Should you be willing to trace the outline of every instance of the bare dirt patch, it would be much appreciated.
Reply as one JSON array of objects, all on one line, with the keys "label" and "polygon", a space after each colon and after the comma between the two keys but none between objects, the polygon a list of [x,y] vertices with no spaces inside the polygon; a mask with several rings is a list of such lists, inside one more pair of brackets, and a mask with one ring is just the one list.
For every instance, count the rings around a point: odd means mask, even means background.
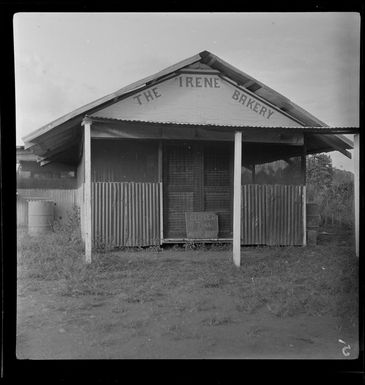
[{"label": "bare dirt patch", "polygon": [[[333,243],[304,248],[244,248],[242,255],[242,265],[239,270],[233,265],[230,250],[202,250],[126,251],[97,254],[91,267],[79,265],[81,251],[74,248],[68,257],[64,255],[64,263],[68,263],[68,268],[53,261],[44,249],[40,252],[29,239],[23,239],[18,253],[17,358],[45,359],[104,358],[349,358],[356,358],[358,353],[357,311],[358,291],[357,281],[358,263],[350,244],[340,245]],[[41,253],[50,265],[40,267]],[[63,271],[52,271],[57,267]]]}]

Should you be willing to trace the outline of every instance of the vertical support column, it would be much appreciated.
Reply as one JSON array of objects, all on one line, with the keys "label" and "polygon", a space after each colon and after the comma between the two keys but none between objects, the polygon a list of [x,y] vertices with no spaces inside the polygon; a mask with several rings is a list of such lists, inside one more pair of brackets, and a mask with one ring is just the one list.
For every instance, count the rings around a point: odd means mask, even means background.
[{"label": "vertical support column", "polygon": [[241,257],[240,253],[241,245],[241,184],[242,162],[242,132],[236,130],[234,138],[234,186],[233,209],[233,260],[235,265],[239,267]]},{"label": "vertical support column", "polygon": [[306,139],[304,134],[303,133],[304,137],[304,143],[302,148],[301,163],[301,167],[302,181],[303,185],[306,185],[306,143],[305,139]]},{"label": "vertical support column", "polygon": [[160,240],[160,245],[162,244],[163,238],[163,150],[162,141],[159,141],[158,150],[158,180],[160,188]]},{"label": "vertical support column", "polygon": [[303,136],[303,140],[304,140],[301,159],[301,164],[302,184],[303,184],[302,191],[302,213],[303,219],[302,217],[303,225],[303,246],[307,246],[307,242],[306,211],[306,150],[306,139],[304,133]]},{"label": "vertical support column", "polygon": [[255,184],[256,182],[256,175],[255,164],[253,164],[252,167],[252,184]]},{"label": "vertical support column", "polygon": [[84,119],[83,123],[84,129],[84,160],[85,174],[84,197],[84,218],[85,240],[85,263],[91,263],[92,237],[91,205],[91,131],[91,119]]},{"label": "vertical support column", "polygon": [[359,171],[360,171],[359,167],[360,153],[359,155],[360,147],[359,134],[355,134],[354,137],[354,204],[355,226],[355,252],[357,257],[359,257],[359,221],[360,207],[360,203],[359,199],[360,199],[359,176]]},{"label": "vertical support column", "polygon": [[302,207],[303,233],[303,242],[302,240],[303,246],[305,246],[307,245],[307,236],[306,217],[306,185],[303,185],[302,190]]}]

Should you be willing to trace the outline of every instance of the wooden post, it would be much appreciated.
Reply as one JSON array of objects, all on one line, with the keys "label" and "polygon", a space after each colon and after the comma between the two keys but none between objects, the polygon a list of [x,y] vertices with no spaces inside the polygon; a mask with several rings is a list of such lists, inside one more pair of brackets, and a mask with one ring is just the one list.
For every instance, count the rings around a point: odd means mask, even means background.
[{"label": "wooden post", "polygon": [[302,200],[302,213],[303,219],[302,217],[303,225],[303,246],[306,246],[307,244],[307,236],[306,217],[306,185],[303,185]]},{"label": "wooden post", "polygon": [[355,252],[357,257],[359,257],[359,222],[360,204],[359,197],[360,199],[359,178],[359,171],[360,171],[359,167],[360,153],[359,155],[360,147],[359,134],[355,134],[354,137],[354,203],[355,225]]},{"label": "wooden post", "polygon": [[163,142],[159,141],[158,146],[158,182],[162,182],[162,171],[163,165],[162,160],[163,162],[162,155],[162,143]]},{"label": "wooden post", "polygon": [[306,147],[305,134],[304,137],[304,142],[302,150],[301,163],[301,169],[303,185],[306,185],[306,151],[307,151]]},{"label": "wooden post", "polygon": [[306,219],[306,167],[306,138],[304,134],[303,135],[303,144],[301,160],[301,170],[303,187],[302,192],[302,213],[303,219],[302,217],[303,225],[303,246],[307,246],[307,229],[306,224],[307,226]]},{"label": "wooden post", "polygon": [[162,244],[163,238],[163,148],[162,143],[163,142],[159,141],[158,150],[158,180],[160,188],[160,245]]},{"label": "wooden post", "polygon": [[236,130],[234,140],[234,181],[233,214],[233,260],[235,265],[239,267],[240,265],[240,259],[241,237],[241,184],[242,162],[242,132]]},{"label": "wooden post", "polygon": [[91,131],[91,120],[86,118],[85,118],[83,122],[84,130],[84,165],[85,169],[84,202],[84,220],[85,242],[85,263],[91,263],[92,237],[91,206]]}]

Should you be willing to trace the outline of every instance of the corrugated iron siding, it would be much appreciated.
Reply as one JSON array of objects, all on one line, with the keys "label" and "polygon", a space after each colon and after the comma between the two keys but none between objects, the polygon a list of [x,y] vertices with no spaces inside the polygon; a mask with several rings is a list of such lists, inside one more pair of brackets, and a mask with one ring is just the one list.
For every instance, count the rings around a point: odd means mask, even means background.
[{"label": "corrugated iron siding", "polygon": [[302,215],[303,211],[302,203],[303,186],[299,185],[265,185],[250,184],[242,186],[241,238],[242,244],[249,245],[269,245],[273,246],[286,245],[302,245],[303,241],[303,219]]},{"label": "corrugated iron siding", "polygon": [[92,228],[94,245],[103,244],[118,246],[147,246],[160,244],[160,196],[162,189],[162,183],[108,182],[92,182]]}]

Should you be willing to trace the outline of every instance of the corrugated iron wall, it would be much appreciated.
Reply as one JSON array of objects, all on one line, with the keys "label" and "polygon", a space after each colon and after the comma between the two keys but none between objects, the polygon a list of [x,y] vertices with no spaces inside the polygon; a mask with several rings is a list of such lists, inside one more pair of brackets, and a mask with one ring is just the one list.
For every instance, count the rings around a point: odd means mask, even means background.
[{"label": "corrugated iron wall", "polygon": [[303,241],[303,185],[265,185],[249,184],[242,186],[241,238],[242,244],[249,245],[269,245],[273,246],[286,245],[302,245]]},{"label": "corrugated iron wall", "polygon": [[112,182],[92,182],[92,228],[94,245],[103,244],[118,246],[147,246],[160,244],[160,195],[162,192],[162,183]]},{"label": "corrugated iron wall", "polygon": [[[142,246],[159,245],[161,240],[160,225],[162,183],[106,182],[92,182],[92,227],[94,244],[109,244],[117,246]],[[303,185],[264,185],[250,184],[242,186],[241,240],[243,245],[303,245]],[[56,216],[65,219],[74,205],[80,207],[81,229],[83,228],[83,183],[78,190],[29,190],[19,189],[17,200],[17,218],[18,228],[27,226],[28,214],[26,197],[35,197],[51,199],[56,202]]]}]

